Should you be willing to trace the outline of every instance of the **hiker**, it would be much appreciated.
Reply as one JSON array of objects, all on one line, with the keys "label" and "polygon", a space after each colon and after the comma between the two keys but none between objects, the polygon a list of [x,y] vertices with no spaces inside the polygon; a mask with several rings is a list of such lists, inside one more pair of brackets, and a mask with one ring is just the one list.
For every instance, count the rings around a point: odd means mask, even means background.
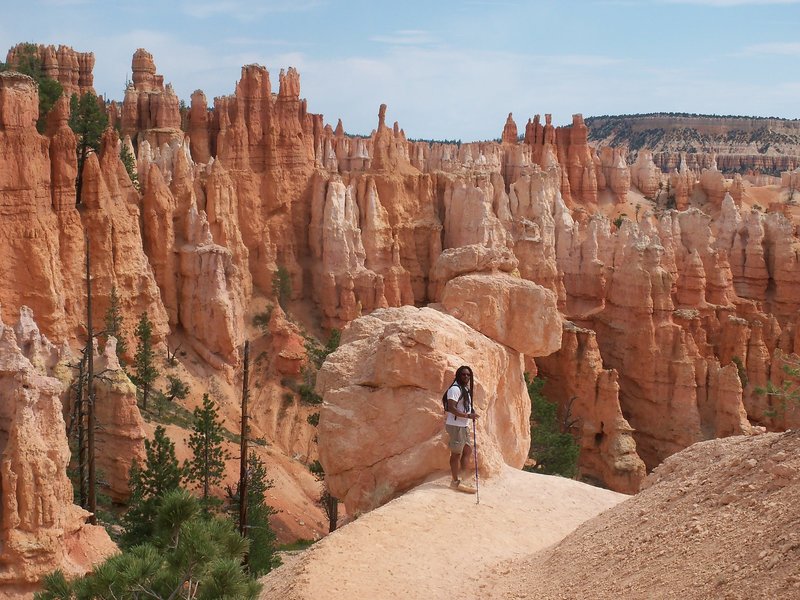
[{"label": "hiker", "polygon": [[462,481],[460,473],[467,471],[472,453],[472,449],[469,443],[469,422],[479,418],[473,407],[473,374],[470,366],[462,366],[457,369],[454,380],[446,394],[446,417],[445,428],[449,436],[450,464],[452,479],[450,487],[463,492],[476,493],[477,489]]}]

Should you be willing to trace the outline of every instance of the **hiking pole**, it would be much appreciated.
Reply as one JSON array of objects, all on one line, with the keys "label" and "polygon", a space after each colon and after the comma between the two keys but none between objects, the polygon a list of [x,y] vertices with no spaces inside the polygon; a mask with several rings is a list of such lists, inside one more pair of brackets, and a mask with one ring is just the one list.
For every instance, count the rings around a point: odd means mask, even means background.
[{"label": "hiking pole", "polygon": [[479,504],[479,477],[478,466],[477,453],[476,430],[476,422],[473,418],[473,447],[475,468],[476,494],[476,504]]}]

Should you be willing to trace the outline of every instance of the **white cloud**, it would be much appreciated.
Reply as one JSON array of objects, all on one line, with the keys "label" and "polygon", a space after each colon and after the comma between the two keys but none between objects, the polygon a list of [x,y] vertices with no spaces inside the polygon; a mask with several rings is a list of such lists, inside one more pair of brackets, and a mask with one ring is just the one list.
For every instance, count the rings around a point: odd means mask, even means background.
[{"label": "white cloud", "polygon": [[228,45],[245,46],[290,46],[294,47],[308,45],[301,42],[266,38],[252,37],[243,37],[232,37],[224,39],[224,43]]},{"label": "white cloud", "polygon": [[92,4],[93,0],[39,0],[39,3],[48,6],[54,6],[59,7],[66,6],[70,6],[87,5]]},{"label": "white cloud", "polygon": [[662,0],[662,2],[673,4],[686,4],[703,5],[722,8],[742,6],[782,5],[795,4],[800,3],[800,0]]},{"label": "white cloud", "polygon": [[264,0],[260,2],[256,2],[245,0],[207,0],[203,1],[190,1],[181,3],[181,10],[186,14],[195,18],[202,19],[219,16],[228,16],[241,21],[250,21],[256,18],[272,13],[303,12],[325,5],[328,0]]},{"label": "white cloud", "polygon": [[380,35],[369,37],[371,41],[393,45],[417,45],[428,44],[434,41],[433,37],[431,36],[430,32],[423,30],[399,30],[390,35]]},{"label": "white cloud", "polygon": [[306,65],[302,70],[302,95],[309,99],[309,111],[323,113],[331,125],[341,116],[346,130],[355,133],[368,133],[376,126],[378,107],[382,102],[388,105],[387,119],[389,123],[397,120],[408,136],[415,138],[488,139],[499,136],[508,112],[513,112],[520,127],[536,113],[553,113],[557,123],[571,122],[571,114],[584,110],[589,97],[607,97],[609,105],[621,86],[617,83],[610,84],[605,67],[621,62],[610,57],[573,55],[531,55],[506,52],[491,52],[460,48],[393,46],[383,55],[318,60],[306,56]]},{"label": "white cloud", "polygon": [[742,54],[750,56],[755,55],[773,55],[800,56],[800,42],[771,42],[767,43],[756,44],[748,46],[743,49]]}]

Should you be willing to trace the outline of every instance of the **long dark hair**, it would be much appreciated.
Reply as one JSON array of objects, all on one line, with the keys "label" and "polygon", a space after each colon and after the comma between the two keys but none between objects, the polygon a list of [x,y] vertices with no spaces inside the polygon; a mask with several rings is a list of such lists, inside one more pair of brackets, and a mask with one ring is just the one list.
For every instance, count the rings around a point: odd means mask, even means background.
[{"label": "long dark hair", "polygon": [[454,384],[457,384],[461,389],[465,391],[460,382],[459,378],[462,372],[467,372],[469,375],[469,406],[465,405],[465,412],[469,413],[473,412],[474,386],[473,370],[468,365],[462,365],[456,370]]}]

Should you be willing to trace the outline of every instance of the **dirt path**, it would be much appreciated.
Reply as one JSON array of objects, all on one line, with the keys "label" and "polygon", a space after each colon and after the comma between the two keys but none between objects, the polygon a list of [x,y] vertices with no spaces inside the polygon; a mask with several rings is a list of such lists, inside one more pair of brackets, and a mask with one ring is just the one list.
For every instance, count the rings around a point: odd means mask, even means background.
[{"label": "dirt path", "polygon": [[588,598],[595,600],[706,599],[745,600],[755,599],[800,599],[800,431],[747,437],[726,438],[699,443],[664,461],[647,480],[649,488],[588,522],[551,549],[495,567],[515,575],[500,580],[487,597],[496,600],[530,599],[545,600]]},{"label": "dirt path", "polygon": [[264,579],[264,589],[261,598],[334,600],[423,598],[433,600],[457,597],[463,599],[484,597],[506,575],[491,568],[513,558],[521,558],[557,542],[583,522],[628,497],[561,478],[531,474],[508,468],[499,477],[483,482],[480,488],[480,504],[476,505],[475,496],[458,493],[448,489],[448,478],[439,479],[422,485],[401,497],[343,527]]}]

